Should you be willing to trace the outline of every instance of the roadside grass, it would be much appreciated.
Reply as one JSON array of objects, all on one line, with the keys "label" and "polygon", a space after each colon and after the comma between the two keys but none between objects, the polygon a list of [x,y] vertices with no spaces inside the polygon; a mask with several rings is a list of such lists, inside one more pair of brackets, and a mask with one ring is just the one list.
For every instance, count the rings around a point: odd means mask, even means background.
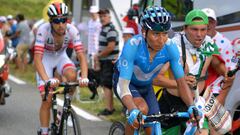
[{"label": "roadside grass", "polygon": [[14,16],[19,13],[20,13],[24,14],[26,18],[37,19],[42,18],[42,13],[43,9],[45,6],[49,1],[50,0],[0,0],[1,6],[0,11],[0,15],[4,15],[5,16],[11,14]]},{"label": "roadside grass", "polygon": [[[91,93],[89,89],[88,91],[88,88],[80,88],[80,94],[78,94],[79,96],[80,102],[75,98],[74,97],[73,104],[75,105],[94,115],[95,115],[99,114],[97,113],[104,109],[105,106],[103,98],[103,92],[101,88],[98,88],[98,94],[100,96],[95,97],[95,99],[94,100],[90,100]],[[26,72],[20,72],[20,71],[15,69],[15,64],[10,63],[9,65],[10,69],[10,73],[18,78],[23,80],[31,84],[36,86],[35,75],[35,70],[33,66],[34,65],[27,65],[27,69]],[[111,121],[123,121],[127,118],[124,118],[121,114],[122,106],[120,102],[117,98],[114,98],[114,107],[116,111],[115,111],[113,115],[108,116],[100,118]],[[62,96],[58,96],[61,98],[62,98]],[[88,102],[89,101],[91,102]]]}]

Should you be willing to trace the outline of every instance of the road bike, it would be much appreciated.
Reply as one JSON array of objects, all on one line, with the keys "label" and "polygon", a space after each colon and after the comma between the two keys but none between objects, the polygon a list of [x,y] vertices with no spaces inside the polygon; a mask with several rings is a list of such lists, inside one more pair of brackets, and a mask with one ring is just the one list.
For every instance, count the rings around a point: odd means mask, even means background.
[{"label": "road bike", "polygon": [[[47,83],[45,86],[45,94],[43,100],[44,101],[46,101],[47,97],[51,92],[52,96],[52,112],[53,120],[50,127],[50,135],[81,135],[80,121],[79,120],[76,113],[73,109],[71,105],[71,98],[69,93],[71,92],[73,88],[79,86],[79,83],[77,82],[69,82],[67,83],[61,83],[57,89],[52,89],[54,90],[50,91],[50,83]],[[57,94],[63,94],[64,96],[64,101],[62,109],[62,111],[57,111],[60,110],[57,104]],[[41,135],[41,131],[38,131],[38,135]],[[70,122],[71,126],[69,126],[68,122]],[[58,117],[59,115],[60,117],[60,118]]]},{"label": "road bike", "polygon": [[[138,121],[141,121],[141,119],[144,119],[144,123],[143,125],[139,125],[140,128],[134,131],[134,135],[139,135],[142,127],[152,127],[152,135],[162,135],[161,126],[161,121],[167,120],[173,118],[178,118],[184,121],[188,120],[189,118],[189,113],[187,112],[176,112],[174,113],[165,114],[149,115],[147,116],[143,115],[138,117]],[[123,123],[121,122],[114,122],[111,126],[109,131],[109,135],[124,135],[125,131],[125,127]]]}]

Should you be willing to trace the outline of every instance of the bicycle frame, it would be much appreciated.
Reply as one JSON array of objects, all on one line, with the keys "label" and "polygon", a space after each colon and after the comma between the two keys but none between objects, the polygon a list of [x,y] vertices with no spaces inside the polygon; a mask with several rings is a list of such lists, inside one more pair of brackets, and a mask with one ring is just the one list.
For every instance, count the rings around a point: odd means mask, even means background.
[{"label": "bicycle frame", "polygon": [[[69,110],[72,108],[71,105],[71,101],[69,92],[71,88],[80,85],[77,83],[69,83],[69,85],[64,83],[63,83],[58,86],[63,87],[65,88],[62,90],[62,89],[58,89],[53,91],[52,102],[52,108],[53,122],[51,124],[51,129],[53,130],[54,134],[59,135],[61,135],[63,128],[62,129],[62,124],[64,120],[65,119],[61,119],[61,121],[58,120],[57,115],[58,112],[57,107],[58,109],[57,104],[57,94],[60,94],[63,90],[64,100],[62,111],[62,114],[68,114]],[[49,89],[49,85],[48,83],[45,87],[45,90]],[[49,91],[45,91],[46,93],[44,99],[45,100]]]},{"label": "bicycle frame", "polygon": [[[60,131],[64,129],[61,128],[61,125],[58,126],[57,123],[59,122],[61,124],[63,119],[61,119],[61,121],[59,121],[57,117],[58,109],[57,111],[58,106],[57,108],[56,94],[54,94],[52,98],[52,107],[53,123],[51,124],[52,128],[56,131],[56,134],[60,134],[62,132]],[[71,110],[71,101],[69,95],[69,93],[66,93],[64,89],[64,101],[64,102],[62,110],[62,114],[65,114],[63,113],[67,114],[69,111],[70,108]],[[67,88],[63,88],[65,89]]]}]

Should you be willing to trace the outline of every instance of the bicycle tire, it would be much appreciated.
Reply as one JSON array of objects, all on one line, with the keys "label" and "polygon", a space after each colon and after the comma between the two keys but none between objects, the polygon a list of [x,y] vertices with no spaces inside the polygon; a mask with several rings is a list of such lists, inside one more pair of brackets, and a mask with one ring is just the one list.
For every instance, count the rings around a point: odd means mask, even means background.
[{"label": "bicycle tire", "polygon": [[[61,122],[60,124],[59,135],[81,135],[80,121],[79,120],[77,117],[77,115],[75,111],[71,108],[68,112],[63,112]],[[67,123],[69,117],[71,117],[72,123],[72,127],[69,127]]]},{"label": "bicycle tire", "polygon": [[125,126],[122,122],[116,121],[118,122],[114,122],[111,126],[109,131],[109,135],[125,135]]}]

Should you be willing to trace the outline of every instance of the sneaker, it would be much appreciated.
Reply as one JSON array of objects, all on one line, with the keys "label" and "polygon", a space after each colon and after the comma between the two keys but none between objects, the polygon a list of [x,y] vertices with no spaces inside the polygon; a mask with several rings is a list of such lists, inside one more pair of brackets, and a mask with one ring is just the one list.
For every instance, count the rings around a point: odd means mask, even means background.
[{"label": "sneaker", "polygon": [[70,117],[68,117],[67,123],[68,127],[73,127],[73,125],[72,118]]},{"label": "sneaker", "polygon": [[104,115],[102,116],[112,115],[114,113],[115,109],[114,109],[111,111],[107,110],[109,109],[105,109],[97,114],[99,115],[97,116]]}]

